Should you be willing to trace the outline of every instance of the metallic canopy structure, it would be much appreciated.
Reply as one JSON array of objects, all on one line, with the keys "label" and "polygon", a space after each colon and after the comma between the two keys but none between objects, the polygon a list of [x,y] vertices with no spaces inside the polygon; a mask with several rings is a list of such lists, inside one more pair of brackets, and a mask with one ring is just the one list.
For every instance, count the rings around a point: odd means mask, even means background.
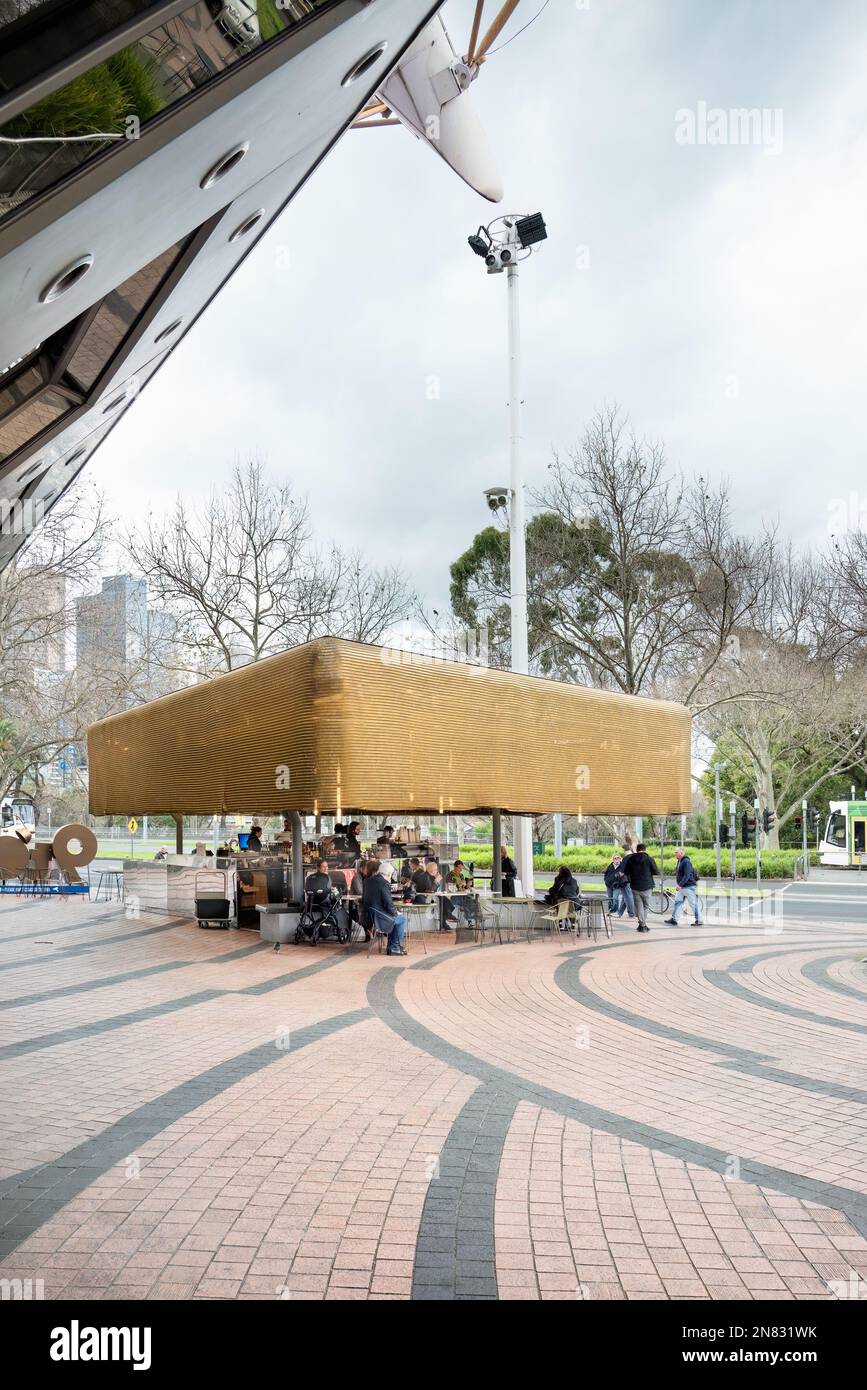
[{"label": "metallic canopy structure", "polygon": [[366,811],[371,813],[458,812],[677,814],[691,809],[690,714],[683,706],[326,637],[96,723],[89,731],[90,809],[93,814],[190,814]]}]

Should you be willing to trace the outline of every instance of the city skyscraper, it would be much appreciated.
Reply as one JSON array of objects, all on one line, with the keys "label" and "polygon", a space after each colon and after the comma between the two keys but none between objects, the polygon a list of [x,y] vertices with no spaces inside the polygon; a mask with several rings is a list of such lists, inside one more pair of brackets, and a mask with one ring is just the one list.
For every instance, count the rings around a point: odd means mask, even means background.
[{"label": "city skyscraper", "polygon": [[146,650],[148,625],[147,602],[147,584],[145,580],[127,575],[105,576],[100,592],[79,598],[76,602],[76,664],[78,668],[121,670],[142,659]]}]

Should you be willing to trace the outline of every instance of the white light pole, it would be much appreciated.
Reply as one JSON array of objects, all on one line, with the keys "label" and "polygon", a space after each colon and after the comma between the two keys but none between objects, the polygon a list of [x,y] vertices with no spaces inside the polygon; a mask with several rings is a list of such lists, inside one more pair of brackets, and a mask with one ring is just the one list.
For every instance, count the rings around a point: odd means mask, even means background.
[{"label": "white light pole", "polygon": [[[518,266],[547,235],[541,214],[527,216],[512,215],[500,218],[468,239],[473,252],[484,258],[489,275],[506,272],[508,302],[509,393],[510,421],[510,570],[511,670],[527,675],[529,668],[524,478],[522,452],[522,409],[520,375],[520,323]],[[534,890],[531,818],[524,816],[513,816],[514,857],[524,893],[532,898]],[[495,511],[505,500],[500,489],[489,489],[487,494],[489,506]]]},{"label": "white light pole", "polygon": [[720,770],[728,766],[727,762],[719,762],[714,765],[715,790],[714,795],[714,834],[716,857],[716,880],[718,888],[721,883],[721,854],[720,825],[722,817],[722,802],[720,788]]}]

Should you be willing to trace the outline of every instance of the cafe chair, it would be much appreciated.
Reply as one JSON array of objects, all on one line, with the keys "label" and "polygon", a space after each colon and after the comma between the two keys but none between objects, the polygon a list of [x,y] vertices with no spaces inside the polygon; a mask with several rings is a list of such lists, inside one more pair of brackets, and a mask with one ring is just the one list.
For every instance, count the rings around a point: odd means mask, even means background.
[{"label": "cafe chair", "polygon": [[420,936],[424,954],[428,954],[425,937],[425,920],[433,920],[436,925],[435,909],[431,905],[410,903],[401,904],[398,900],[395,904],[398,911],[406,917],[406,929],[404,939],[404,944],[408,950],[410,934]]},{"label": "cafe chair", "polygon": [[578,930],[580,932],[579,918],[575,901],[571,899],[561,899],[557,904],[555,913],[541,913],[541,920],[547,924],[546,930],[550,930],[553,934],[554,926],[561,932],[565,931],[570,932],[575,943]]},{"label": "cafe chair", "polygon": [[[475,937],[476,944],[484,945],[486,937],[489,933],[493,945],[495,936],[499,943],[503,944],[503,939],[500,921],[500,914],[494,905],[479,898],[478,902]],[[515,935],[514,922],[510,917],[509,924],[512,930],[513,940]]]},{"label": "cafe chair", "polygon": [[389,936],[393,927],[393,920],[384,913],[375,908],[372,912],[373,920],[370,933],[370,939],[368,943],[367,956],[369,957],[375,943],[379,954],[383,952]]}]

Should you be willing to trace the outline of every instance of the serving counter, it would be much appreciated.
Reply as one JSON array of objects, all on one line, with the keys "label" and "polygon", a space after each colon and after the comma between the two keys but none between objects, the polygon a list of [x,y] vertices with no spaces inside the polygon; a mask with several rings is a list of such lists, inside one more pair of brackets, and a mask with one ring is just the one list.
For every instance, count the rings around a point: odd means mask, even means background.
[{"label": "serving counter", "polygon": [[137,905],[140,910],[196,917],[195,901],[197,897],[227,897],[236,916],[240,907],[240,924],[256,927],[258,923],[254,908],[256,902],[277,902],[286,900],[286,861],[269,856],[237,856],[215,858],[206,856],[169,854],[163,861],[124,860],[124,902]]}]

